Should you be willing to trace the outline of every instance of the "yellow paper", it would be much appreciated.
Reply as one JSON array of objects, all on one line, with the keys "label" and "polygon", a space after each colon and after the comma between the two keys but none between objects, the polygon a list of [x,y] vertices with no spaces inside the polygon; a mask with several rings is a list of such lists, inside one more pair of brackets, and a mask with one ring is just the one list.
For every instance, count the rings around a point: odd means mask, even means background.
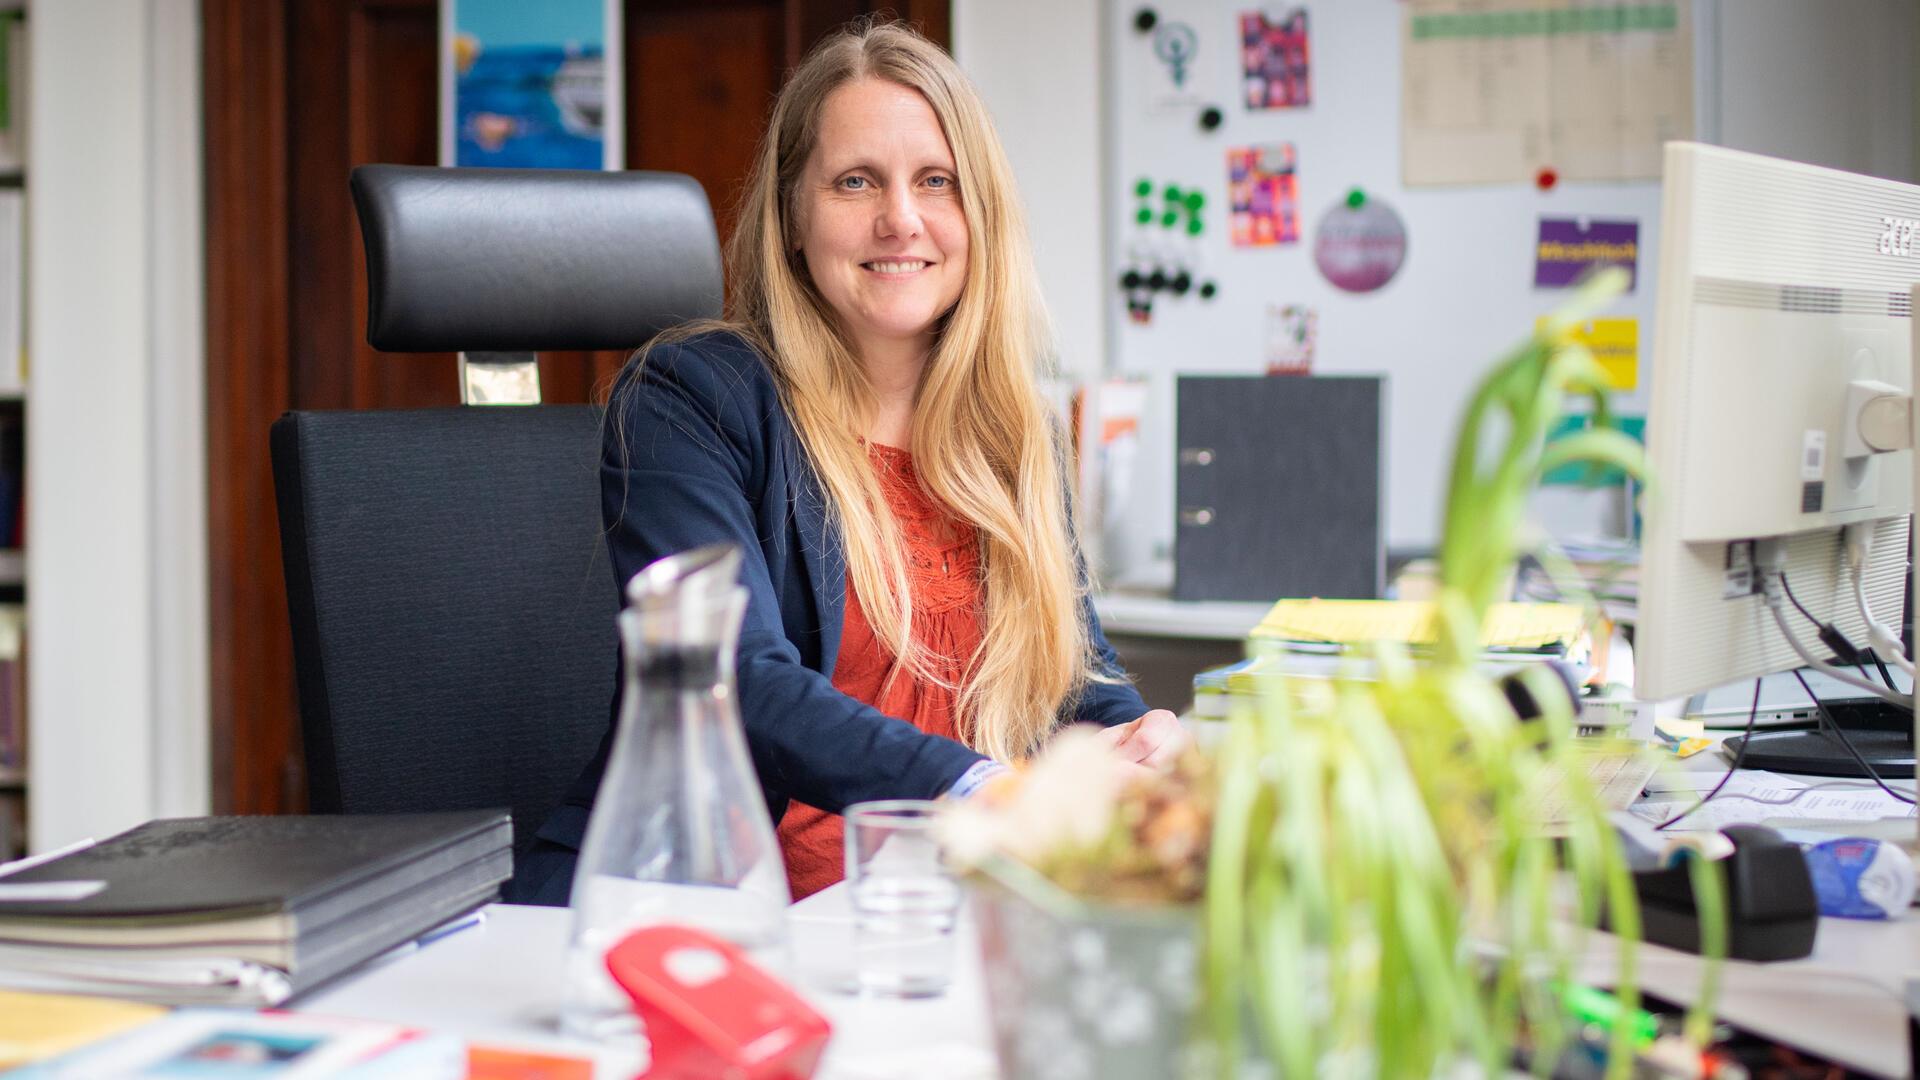
[{"label": "yellow paper", "polygon": [[0,990],[0,1071],[51,1057],[159,1018],[168,1011],[156,1006],[80,996],[18,992]]},{"label": "yellow paper", "polygon": [[[1634,318],[1600,318],[1573,327],[1567,337],[1570,342],[1586,346],[1607,374],[1614,389],[1622,391],[1633,391],[1637,385],[1638,355],[1638,320]],[[1544,326],[1546,318],[1537,319],[1537,327]]]},{"label": "yellow paper", "polygon": [[[1250,635],[1257,638],[1355,645],[1384,641],[1426,646],[1438,641],[1437,611],[1433,603],[1421,601],[1295,599],[1278,601]],[[1483,622],[1481,647],[1491,649],[1542,649],[1573,642],[1583,631],[1585,614],[1581,606],[1569,604],[1508,602],[1493,604]]]}]

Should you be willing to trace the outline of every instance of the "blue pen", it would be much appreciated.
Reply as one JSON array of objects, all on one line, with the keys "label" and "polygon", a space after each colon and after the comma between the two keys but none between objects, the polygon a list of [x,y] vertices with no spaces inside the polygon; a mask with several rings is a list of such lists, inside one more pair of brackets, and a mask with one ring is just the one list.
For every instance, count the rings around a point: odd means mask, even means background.
[{"label": "blue pen", "polygon": [[484,909],[477,909],[466,915],[443,924],[425,933],[413,943],[418,947],[423,947],[460,931],[484,924],[486,915]]}]

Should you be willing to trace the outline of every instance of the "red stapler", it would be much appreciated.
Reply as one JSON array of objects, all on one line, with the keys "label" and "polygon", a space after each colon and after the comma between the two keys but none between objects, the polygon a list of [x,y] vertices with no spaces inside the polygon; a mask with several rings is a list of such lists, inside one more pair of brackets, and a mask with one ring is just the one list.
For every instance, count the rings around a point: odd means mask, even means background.
[{"label": "red stapler", "polygon": [[629,994],[644,1025],[652,1053],[646,1080],[806,1080],[812,1075],[828,1039],[831,1025],[786,985],[753,964],[739,948],[712,935],[685,926],[663,925],[637,930],[607,953],[606,962],[613,979]]}]

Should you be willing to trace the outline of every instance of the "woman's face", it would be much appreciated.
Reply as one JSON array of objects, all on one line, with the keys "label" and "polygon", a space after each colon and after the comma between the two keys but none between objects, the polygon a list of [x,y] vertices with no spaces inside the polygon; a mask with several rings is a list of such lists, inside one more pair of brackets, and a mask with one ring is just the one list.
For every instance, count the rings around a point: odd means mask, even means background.
[{"label": "woman's face", "polygon": [[887,81],[867,77],[841,86],[826,99],[816,144],[803,172],[797,208],[801,251],[814,283],[864,356],[908,342],[922,349],[931,347],[935,322],[957,302],[968,270],[968,231],[959,196],[953,155],[931,106],[918,91]]}]

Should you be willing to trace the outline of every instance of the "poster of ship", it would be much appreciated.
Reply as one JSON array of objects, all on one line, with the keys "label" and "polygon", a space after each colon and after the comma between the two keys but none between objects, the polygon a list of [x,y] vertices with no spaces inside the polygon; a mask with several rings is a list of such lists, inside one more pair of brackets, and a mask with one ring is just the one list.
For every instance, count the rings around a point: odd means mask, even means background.
[{"label": "poster of ship", "polygon": [[623,167],[623,147],[620,0],[442,0],[442,46],[441,162],[452,165],[527,168],[616,169]]}]

